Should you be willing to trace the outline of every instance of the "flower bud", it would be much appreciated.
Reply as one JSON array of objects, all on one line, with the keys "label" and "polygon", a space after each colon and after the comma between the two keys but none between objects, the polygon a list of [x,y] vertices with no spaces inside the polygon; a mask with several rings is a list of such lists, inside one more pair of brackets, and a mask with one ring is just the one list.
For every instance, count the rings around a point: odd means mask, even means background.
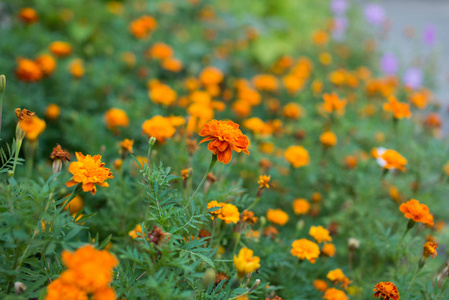
[{"label": "flower bud", "polygon": [[6,79],[5,75],[1,74],[3,75],[0,75],[0,93],[3,93],[6,87]]},{"label": "flower bud", "polygon": [[[23,293],[27,288],[25,284],[21,282],[15,282],[14,284],[14,288],[17,295],[19,295]],[[0,75],[3,76],[5,75]]]},{"label": "flower bud", "polygon": [[156,138],[154,137],[150,137],[149,142],[150,147],[152,147],[156,142]]}]

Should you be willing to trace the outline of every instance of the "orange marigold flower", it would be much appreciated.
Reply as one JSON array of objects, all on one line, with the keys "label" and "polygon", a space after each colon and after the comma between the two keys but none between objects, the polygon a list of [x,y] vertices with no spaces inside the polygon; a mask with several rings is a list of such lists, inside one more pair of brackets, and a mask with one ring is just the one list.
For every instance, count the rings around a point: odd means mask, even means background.
[{"label": "orange marigold flower", "polygon": [[17,117],[19,120],[27,120],[32,118],[35,114],[35,113],[26,109],[25,108],[21,110],[20,108],[16,108],[15,111],[15,113]]},{"label": "orange marigold flower", "polygon": [[317,279],[313,281],[313,286],[318,290],[322,292],[325,292],[323,291],[327,290],[328,286],[327,282],[321,279]]},{"label": "orange marigold flower", "polygon": [[57,120],[60,115],[60,111],[61,111],[59,106],[53,103],[47,106],[45,113],[45,117],[51,120]]},{"label": "orange marigold flower", "polygon": [[120,143],[120,152],[123,153],[133,153],[133,148],[134,140],[130,139],[125,139],[121,142]]},{"label": "orange marigold flower", "polygon": [[313,242],[303,238],[304,239],[296,240],[292,243],[291,255],[296,256],[301,260],[307,259],[307,260],[313,264],[319,256],[320,252],[319,248],[317,244]]},{"label": "orange marigold flower", "polygon": [[322,134],[321,133],[320,140],[321,144],[325,147],[331,147],[335,146],[337,142],[337,138],[335,134],[334,133],[330,131],[327,131]]},{"label": "orange marigold flower", "polygon": [[375,292],[374,297],[378,298],[382,298],[385,300],[398,300],[400,299],[399,292],[397,288],[393,283],[389,282],[380,282],[374,286],[373,292],[374,290]]},{"label": "orange marigold flower", "polygon": [[231,121],[222,121],[212,120],[205,124],[199,135],[205,138],[200,143],[200,144],[209,140],[208,148],[213,154],[217,156],[217,160],[226,164],[230,162],[232,157],[232,150],[238,153],[242,152],[249,154],[248,148],[249,144],[249,140],[247,136],[243,134],[239,128],[239,125]]},{"label": "orange marigold flower", "polygon": [[240,250],[238,256],[234,255],[234,265],[237,271],[239,277],[244,277],[245,275],[253,272],[260,268],[260,258],[256,256],[253,256],[254,252],[252,250],[245,247],[241,249]]},{"label": "orange marigold flower", "polygon": [[125,127],[129,126],[129,120],[128,116],[124,110],[117,108],[112,108],[107,111],[106,112],[104,116],[104,120],[106,123],[108,129],[113,130],[114,130],[118,127]]},{"label": "orange marigold flower", "polygon": [[326,112],[330,113],[335,111],[339,113],[343,113],[347,102],[348,101],[344,99],[342,100],[341,101],[336,93],[331,93],[333,94],[324,94],[323,96],[324,104],[324,108]]},{"label": "orange marigold flower", "polygon": [[418,200],[412,199],[411,200],[405,203],[401,204],[399,208],[402,213],[404,213],[404,215],[407,219],[411,219],[415,222],[419,222],[432,226],[434,225],[434,221],[433,216],[434,215],[430,214],[428,206],[424,204],[421,204]]},{"label": "orange marigold flower", "polygon": [[161,116],[155,116],[150,119],[145,121],[142,125],[142,133],[147,134],[149,138],[152,137],[156,138],[157,142],[164,143],[167,138],[171,138],[175,134],[176,130],[172,124],[169,119]]},{"label": "orange marigold flower", "polygon": [[139,39],[143,39],[145,37],[150,33],[155,30],[157,26],[157,22],[153,17],[146,15],[145,15],[133,21],[129,26],[129,30],[135,37]]},{"label": "orange marigold flower", "polygon": [[270,185],[269,184],[271,178],[271,174],[270,176],[264,175],[260,175],[259,178],[258,182],[259,186],[259,188],[265,188],[269,189]]},{"label": "orange marigold flower", "polygon": [[220,84],[223,79],[223,74],[221,70],[215,67],[210,66],[203,69],[199,77],[200,80],[203,85],[207,86]]},{"label": "orange marigold flower", "polygon": [[66,283],[60,279],[56,279],[50,283],[47,287],[47,292],[45,300],[58,300],[62,299],[71,300],[89,300],[88,296],[86,292],[77,286],[67,283]]},{"label": "orange marigold flower", "polygon": [[278,209],[268,209],[267,214],[267,220],[271,222],[283,226],[288,222],[289,218],[288,214],[283,211],[284,210]]},{"label": "orange marigold flower", "polygon": [[70,73],[76,78],[82,78],[84,75],[84,71],[83,60],[81,59],[74,59],[70,64]]},{"label": "orange marigold flower", "polygon": [[428,241],[424,244],[423,248],[424,248],[423,252],[423,256],[426,258],[428,258],[430,255],[433,258],[438,255],[436,250],[438,246],[439,243],[437,243],[432,241]]},{"label": "orange marigold flower", "polygon": [[159,43],[155,43],[149,50],[149,52],[148,54],[153,58],[163,60],[169,58],[173,56],[173,49],[168,45],[164,43],[160,42],[157,42]]},{"label": "orange marigold flower", "polygon": [[212,208],[219,207],[220,209],[213,211],[212,211],[208,213],[212,215],[211,216],[212,220],[221,213],[221,208],[223,207],[224,203],[220,203],[214,200],[214,201],[209,202],[207,206],[207,210],[211,209]]},{"label": "orange marigold flower", "polygon": [[18,16],[21,21],[28,25],[37,22],[39,19],[39,14],[32,8],[27,7],[22,9],[21,9]]},{"label": "orange marigold flower", "polygon": [[242,214],[240,216],[240,221],[245,222],[246,222],[251,225],[253,225],[258,222],[258,217],[255,216],[254,212],[246,210],[244,210]]},{"label": "orange marigold flower", "polygon": [[[82,210],[84,206],[84,202],[81,196],[77,195],[72,199],[68,205],[64,207],[64,210],[68,210],[69,209],[71,215],[72,215],[76,214]],[[62,203],[63,207],[64,205],[67,200]],[[69,195],[65,196],[67,197],[71,196]]]},{"label": "orange marigold flower", "polygon": [[209,212],[212,216],[212,220],[216,217],[225,221],[225,223],[229,224],[230,223],[236,223],[240,220],[240,216],[237,207],[231,204],[218,202],[216,201],[212,201],[208,203],[207,209],[210,209],[216,207],[220,207],[220,209],[215,211]]},{"label": "orange marigold flower", "polygon": [[41,70],[44,75],[48,76],[52,74],[56,68],[57,64],[55,59],[51,55],[47,54],[42,54],[35,59],[35,63],[39,66]]},{"label": "orange marigold flower", "polygon": [[387,149],[380,147],[372,150],[372,155],[377,159],[377,163],[382,167],[386,169],[398,169],[404,172],[406,170],[405,166],[407,163],[407,159],[406,159],[396,151],[391,149]]},{"label": "orange marigold flower", "polygon": [[353,168],[357,167],[358,160],[356,156],[349,155],[345,157],[344,160],[345,167],[348,169],[355,169]]},{"label": "orange marigold flower", "polygon": [[139,238],[137,237],[142,237],[143,235],[142,227],[141,224],[137,224],[133,230],[129,231],[128,235],[134,239]]},{"label": "orange marigold flower", "polygon": [[282,114],[287,118],[294,119],[298,119],[301,115],[303,111],[303,108],[299,105],[293,102],[289,103],[284,106]]},{"label": "orange marigold flower", "polygon": [[278,82],[276,77],[272,75],[266,74],[260,74],[262,75],[258,75],[254,76],[252,80],[254,85],[258,90],[263,91],[268,91],[272,92],[277,90],[278,88]]},{"label": "orange marigold flower", "polygon": [[70,55],[72,51],[72,47],[71,46],[68,42],[56,41],[54,42],[53,42],[49,45],[49,49],[51,53],[58,57],[62,57]]},{"label": "orange marigold flower", "polygon": [[395,120],[396,119],[409,118],[411,117],[411,113],[409,108],[409,104],[400,102],[393,96],[389,96],[388,99],[388,103],[383,103],[383,108],[385,111],[389,111],[393,112]]},{"label": "orange marigold flower", "polygon": [[442,120],[439,114],[437,113],[429,113],[426,117],[423,124],[429,127],[440,128],[442,125]]},{"label": "orange marigold flower", "polygon": [[82,188],[84,192],[91,192],[94,196],[97,190],[96,185],[104,187],[108,187],[110,185],[104,181],[110,178],[114,178],[110,169],[104,167],[104,163],[101,162],[101,155],[97,155],[93,156],[89,155],[84,156],[81,152],[75,152],[77,161],[71,163],[69,167],[69,171],[73,176],[71,180],[66,183],[67,187],[70,187],[80,183],[82,184]]},{"label": "orange marigold flower", "polygon": [[183,64],[181,60],[174,58],[170,58],[172,57],[164,59],[161,65],[163,69],[173,72],[180,72],[183,68]]},{"label": "orange marigold flower", "polygon": [[171,105],[176,101],[177,95],[176,91],[171,88],[170,86],[160,83],[159,83],[152,86],[151,87],[148,94],[152,101],[157,104],[161,104],[166,106],[170,106]]},{"label": "orange marigold flower", "polygon": [[293,209],[295,214],[298,215],[304,215],[308,213],[310,209],[310,204],[307,200],[302,198],[297,198],[299,199],[295,199],[293,203]]},{"label": "orange marigold flower", "polygon": [[261,118],[255,117],[253,117],[243,121],[243,126],[251,131],[255,134],[260,135],[271,135],[273,131],[271,126],[260,119]]},{"label": "orange marigold flower", "polygon": [[335,256],[336,252],[336,248],[334,244],[330,243],[325,243],[321,250],[324,255],[331,257]]},{"label": "orange marigold flower", "polygon": [[325,293],[322,299],[329,300],[348,300],[348,298],[346,294],[342,291],[335,288],[330,288],[325,291]]},{"label": "orange marigold flower", "polygon": [[343,288],[347,288],[348,286],[351,282],[348,277],[345,276],[343,272],[340,268],[338,268],[328,272],[327,277],[330,280],[334,283],[338,283],[339,282]]},{"label": "orange marigold flower", "polygon": [[187,180],[189,177],[189,173],[190,175],[191,169],[189,168],[185,168],[187,169],[182,169],[181,172],[181,177],[183,180]]},{"label": "orange marigold flower", "polygon": [[285,159],[290,163],[291,163],[294,168],[297,168],[302,167],[308,165],[310,160],[308,151],[303,147],[301,146],[291,146],[285,151],[284,155]]},{"label": "orange marigold flower", "polygon": [[19,125],[22,130],[26,133],[26,138],[31,141],[33,141],[37,140],[40,135],[42,134],[46,127],[46,122],[35,115],[34,114],[31,118],[27,119],[19,120]]},{"label": "orange marigold flower", "polygon": [[310,235],[315,239],[317,243],[326,242],[330,242],[332,241],[332,237],[330,237],[329,232],[330,231],[321,226],[311,226],[310,230],[309,231],[309,235]]},{"label": "orange marigold flower", "polygon": [[23,58],[19,58],[17,62],[17,65],[16,74],[18,78],[24,81],[28,81],[32,82],[35,81],[39,81],[43,76],[42,70],[41,69],[39,65],[35,62],[29,59]]},{"label": "orange marigold flower", "polygon": [[322,46],[328,43],[329,39],[329,36],[327,32],[323,30],[317,30],[313,33],[312,40],[315,45],[317,45]]}]

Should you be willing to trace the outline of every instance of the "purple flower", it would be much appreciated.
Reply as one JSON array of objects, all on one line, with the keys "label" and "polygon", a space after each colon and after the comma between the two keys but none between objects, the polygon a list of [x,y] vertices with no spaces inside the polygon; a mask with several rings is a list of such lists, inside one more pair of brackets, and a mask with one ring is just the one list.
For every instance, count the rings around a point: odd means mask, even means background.
[{"label": "purple flower", "polygon": [[436,29],[434,25],[432,24],[428,24],[425,28],[423,33],[423,37],[424,43],[430,47],[431,47],[435,44],[436,40]]},{"label": "purple flower", "polygon": [[330,7],[332,12],[336,15],[340,15],[340,16],[345,14],[348,7],[348,3],[347,0],[332,0],[331,3]]},{"label": "purple flower", "polygon": [[395,55],[390,53],[387,53],[382,56],[380,63],[381,68],[383,72],[389,75],[393,75],[397,73],[399,66],[398,61]]},{"label": "purple flower", "polygon": [[364,14],[367,21],[368,22],[374,25],[380,25],[384,22],[385,18],[385,13],[384,9],[381,5],[373,3],[372,3],[365,5]]},{"label": "purple flower", "polygon": [[343,41],[345,37],[346,30],[348,26],[348,21],[346,17],[336,17],[334,20],[334,26],[332,30],[332,35],[334,40],[339,41]]},{"label": "purple flower", "polygon": [[406,70],[404,75],[403,77],[403,81],[405,85],[413,89],[418,89],[422,86],[423,78],[423,74],[421,69],[414,67],[413,67]]}]

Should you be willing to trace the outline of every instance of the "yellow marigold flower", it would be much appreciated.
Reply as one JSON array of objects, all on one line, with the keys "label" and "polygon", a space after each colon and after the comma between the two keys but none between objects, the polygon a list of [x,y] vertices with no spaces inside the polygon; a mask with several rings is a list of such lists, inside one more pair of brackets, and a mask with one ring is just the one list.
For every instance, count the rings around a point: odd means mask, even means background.
[{"label": "yellow marigold flower", "polygon": [[61,111],[59,106],[55,104],[52,103],[47,106],[45,113],[45,117],[51,120],[57,120],[60,115],[60,111]]},{"label": "yellow marigold flower", "polygon": [[69,171],[73,176],[71,180],[66,183],[67,187],[70,187],[80,183],[82,184],[82,188],[84,192],[91,192],[94,196],[97,190],[96,185],[104,187],[108,187],[110,185],[104,181],[110,178],[114,178],[110,169],[104,167],[104,163],[101,162],[101,155],[97,155],[93,156],[89,155],[84,156],[81,152],[75,152],[77,161],[71,163],[69,167]]},{"label": "yellow marigold flower", "polygon": [[252,250],[245,247],[240,249],[238,256],[234,256],[233,261],[234,259],[234,265],[240,278],[244,277],[245,275],[253,272],[260,268],[260,258],[256,256],[253,256],[254,252]]},{"label": "yellow marigold flower", "polygon": [[323,97],[324,103],[324,107],[325,111],[329,113],[333,112],[344,113],[345,105],[346,107],[347,100],[343,99],[341,101],[336,93],[331,93],[333,94],[324,94]]},{"label": "yellow marigold flower", "polygon": [[156,43],[149,49],[149,55],[153,58],[159,59],[162,60],[169,58],[172,56],[173,56],[173,50],[171,47],[164,43],[160,42]]},{"label": "yellow marigold flower", "polygon": [[383,103],[383,108],[385,111],[389,111],[393,112],[395,120],[396,119],[409,118],[411,117],[411,113],[409,108],[409,104],[399,102],[394,96],[390,96],[389,98],[388,96],[388,103]]},{"label": "yellow marigold flower", "polygon": [[438,246],[439,243],[437,243],[432,241],[428,241],[424,244],[423,248],[424,248],[423,252],[423,256],[426,258],[428,258],[430,255],[433,258],[438,255],[436,250]]},{"label": "yellow marigold flower", "polygon": [[271,222],[283,226],[288,222],[289,218],[288,214],[283,211],[284,210],[278,209],[268,209],[267,214],[267,220]]},{"label": "yellow marigold flower", "polygon": [[401,204],[399,208],[402,213],[404,213],[404,215],[407,219],[411,219],[415,222],[420,222],[427,225],[432,226],[434,225],[434,219],[432,214],[430,214],[428,206],[424,204],[421,204],[418,200],[412,199],[411,200],[405,203]]},{"label": "yellow marigold flower", "polygon": [[325,291],[325,293],[322,299],[329,300],[348,300],[348,298],[346,294],[342,291],[335,288],[330,288]]},{"label": "yellow marigold flower", "polygon": [[46,122],[35,115],[34,114],[31,118],[27,119],[19,120],[19,125],[22,130],[26,133],[26,138],[31,141],[33,141],[37,140],[40,135],[42,134],[46,127]]},{"label": "yellow marigold flower", "polygon": [[217,85],[221,83],[223,79],[223,74],[221,70],[215,67],[210,66],[205,68],[204,68],[200,74],[199,78],[201,83],[206,86],[211,86]]},{"label": "yellow marigold flower", "polygon": [[163,105],[168,106],[172,105],[176,101],[177,95],[176,91],[175,91],[170,87],[167,85],[160,83],[155,85],[154,85],[150,88],[149,95],[149,96],[154,103]]},{"label": "yellow marigold flower", "polygon": [[317,242],[317,243],[326,242],[330,242],[332,241],[332,237],[329,234],[329,230],[321,226],[311,226],[309,233]]},{"label": "yellow marigold flower", "polygon": [[308,213],[310,209],[310,204],[307,200],[302,198],[297,198],[299,199],[295,199],[293,203],[293,209],[295,214],[298,215],[304,215]]},{"label": "yellow marigold flower", "polygon": [[330,131],[327,131],[322,134],[321,133],[320,140],[321,144],[325,147],[331,147],[335,146],[337,142],[337,138],[335,134],[334,133]]},{"label": "yellow marigold flower", "polygon": [[141,224],[137,224],[133,230],[129,231],[128,235],[134,239],[139,238],[137,237],[141,237],[143,236],[143,232],[142,229]]},{"label": "yellow marigold flower", "polygon": [[301,260],[307,259],[307,260],[313,264],[319,256],[320,252],[319,248],[317,244],[304,238],[299,240],[295,240],[292,244],[291,254],[297,257]]},{"label": "yellow marigold flower", "polygon": [[176,130],[168,118],[165,118],[161,116],[154,116],[153,118],[145,121],[142,125],[142,133],[147,134],[149,138],[152,137],[156,138],[157,142],[164,143],[167,138],[171,138],[175,134]]},{"label": "yellow marigold flower", "polygon": [[237,207],[231,204],[225,203],[224,203],[219,215],[218,214],[218,218],[222,219],[226,224],[233,223],[237,223],[240,219],[240,215]]},{"label": "yellow marigold flower", "polygon": [[285,105],[282,112],[283,116],[287,118],[296,120],[297,119],[302,116],[303,109],[301,106],[293,102],[292,102]]},{"label": "yellow marigold flower", "polygon": [[205,124],[199,135],[205,138],[200,143],[209,141],[208,148],[213,154],[217,156],[217,160],[226,164],[230,162],[232,157],[232,151],[239,153],[243,151],[244,153],[249,154],[248,148],[249,144],[249,140],[247,136],[243,134],[239,128],[239,125],[231,121],[222,121],[212,120]]},{"label": "yellow marigold flower", "polygon": [[341,283],[341,287],[346,289],[349,285],[351,282],[348,277],[346,277],[341,269],[338,268],[328,272],[327,277],[330,280],[335,284],[336,283]]},{"label": "yellow marigold flower", "polygon": [[319,54],[319,59],[320,63],[326,66],[329,66],[332,62],[332,58],[331,54],[327,52],[324,52]]},{"label": "yellow marigold flower", "polygon": [[336,252],[336,248],[334,244],[330,243],[325,243],[327,244],[324,244],[321,250],[322,253],[327,256],[331,257],[335,256]]},{"label": "yellow marigold flower", "polygon": [[303,147],[301,146],[291,146],[285,151],[284,155],[285,159],[295,168],[299,168],[308,165],[310,160],[308,151]]},{"label": "yellow marigold flower", "polygon": [[270,176],[264,175],[260,175],[259,178],[258,182],[259,186],[259,188],[265,188],[269,189],[270,185],[269,184],[271,178],[271,174]]},{"label": "yellow marigold flower", "polygon": [[273,92],[277,90],[278,88],[278,82],[276,77],[272,75],[266,74],[260,74],[262,75],[258,75],[254,76],[252,80],[254,85],[258,90],[263,91],[268,91]]},{"label": "yellow marigold flower", "polygon": [[120,152],[134,153],[133,152],[133,148],[134,140],[130,139],[125,139],[121,142],[120,143]]},{"label": "yellow marigold flower", "polygon": [[[64,207],[64,210],[66,210],[70,209],[70,213],[71,215],[76,214],[82,210],[84,205],[84,202],[81,196],[78,195],[72,199],[68,205]],[[67,200],[63,202],[62,205],[64,205]],[[65,196],[68,197],[69,197],[69,195]]]},{"label": "yellow marigold flower", "polygon": [[32,8],[27,7],[22,9],[21,9],[18,16],[21,21],[28,25],[31,24],[36,23],[39,19],[39,14]]},{"label": "yellow marigold flower", "polygon": [[287,75],[283,77],[282,80],[284,86],[290,94],[293,94],[303,88],[305,83],[304,79],[303,79],[300,77],[293,75]]},{"label": "yellow marigold flower", "polygon": [[39,66],[41,70],[44,75],[48,76],[52,74],[56,68],[57,64],[55,59],[51,55],[47,54],[42,54],[35,59],[35,63]]},{"label": "yellow marigold flower", "polygon": [[70,73],[76,78],[82,78],[84,75],[84,71],[83,60],[81,59],[74,59],[70,64]]},{"label": "yellow marigold flower", "polygon": [[321,279],[317,279],[313,281],[313,286],[318,290],[322,292],[325,292],[323,291],[327,290],[328,286],[327,282]]},{"label": "yellow marigold flower", "polygon": [[187,180],[189,178],[189,174],[191,170],[190,168],[185,168],[187,169],[182,169],[181,172],[181,177],[183,180]]},{"label": "yellow marigold flower", "polygon": [[23,81],[27,81],[31,82],[38,81],[43,77],[43,74],[41,69],[39,65],[35,62],[29,59],[23,58],[19,58],[17,62],[17,65],[16,74],[19,79]]},{"label": "yellow marigold flower", "polygon": [[52,42],[49,46],[49,49],[51,53],[58,57],[62,57],[70,55],[71,51],[72,53],[72,48],[70,44],[66,42],[58,41],[54,41],[56,42]]},{"label": "yellow marigold flower", "polygon": [[317,79],[313,81],[311,87],[314,95],[317,96],[322,92],[323,88],[323,82],[321,80]]},{"label": "yellow marigold flower", "polygon": [[114,130],[118,127],[128,127],[129,125],[129,120],[128,116],[124,110],[117,108],[112,108],[107,111],[106,112],[104,116],[104,120],[108,129],[113,130]]},{"label": "yellow marigold flower", "polygon": [[393,283],[389,282],[380,282],[374,286],[373,292],[374,290],[375,292],[374,297],[378,298],[382,298],[385,300],[399,300],[400,298],[399,292],[397,288]]}]

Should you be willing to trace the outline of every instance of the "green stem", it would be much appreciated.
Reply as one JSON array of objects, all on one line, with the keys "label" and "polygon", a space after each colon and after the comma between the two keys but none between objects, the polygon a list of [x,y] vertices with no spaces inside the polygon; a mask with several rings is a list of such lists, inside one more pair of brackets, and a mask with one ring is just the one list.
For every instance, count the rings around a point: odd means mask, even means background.
[{"label": "green stem", "polygon": [[[22,145],[23,139],[23,138],[16,140],[16,146],[14,159],[13,168],[11,172],[9,174],[10,177],[14,177],[17,163],[20,150]],[[17,126],[19,126],[18,124]]]},{"label": "green stem", "polygon": [[260,201],[261,197],[256,197],[255,201],[245,210],[249,210],[247,211],[251,210],[251,208],[255,207],[258,203]]},{"label": "green stem", "polygon": [[196,194],[197,193],[204,182],[206,180],[207,176],[210,172],[214,166],[217,160],[217,156],[215,155],[213,155],[208,169],[202,179],[200,183],[197,188],[193,194],[191,198],[194,199],[194,198]]}]

